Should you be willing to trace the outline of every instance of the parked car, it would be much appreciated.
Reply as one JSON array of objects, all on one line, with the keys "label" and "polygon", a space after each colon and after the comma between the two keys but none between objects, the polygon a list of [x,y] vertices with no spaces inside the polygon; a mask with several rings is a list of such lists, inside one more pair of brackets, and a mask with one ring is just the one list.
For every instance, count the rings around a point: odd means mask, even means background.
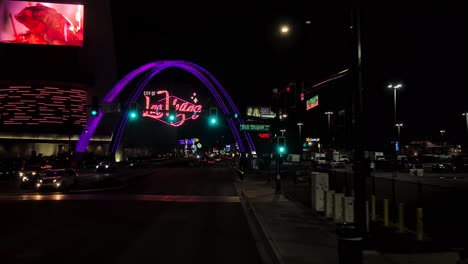
[{"label": "parked car", "polygon": [[102,161],[97,165],[96,166],[96,172],[112,172],[116,169],[116,165],[115,162],[109,161]]},{"label": "parked car", "polygon": [[36,190],[50,189],[55,190],[68,191],[73,186],[77,183],[77,178],[78,174],[74,169],[70,168],[64,169],[52,169],[44,171],[40,173],[36,180],[35,187]]},{"label": "parked car", "polygon": [[445,158],[438,158],[432,166],[432,171],[437,172],[456,172],[456,167],[454,164],[452,159],[444,157]]},{"label": "parked car", "polygon": [[340,160],[336,161],[331,161],[330,165],[331,165],[332,168],[345,168],[346,164],[345,166],[346,163],[344,161]]},{"label": "parked car", "polygon": [[449,162],[439,162],[432,165],[432,171],[437,172],[456,172],[456,168],[453,163]]}]

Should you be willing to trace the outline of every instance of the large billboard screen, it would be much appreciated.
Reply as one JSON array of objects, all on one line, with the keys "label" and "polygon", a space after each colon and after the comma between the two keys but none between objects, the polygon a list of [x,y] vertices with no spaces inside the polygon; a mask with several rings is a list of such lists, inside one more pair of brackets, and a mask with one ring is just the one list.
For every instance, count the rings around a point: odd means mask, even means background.
[{"label": "large billboard screen", "polygon": [[50,45],[83,46],[84,28],[84,10],[83,5],[75,4],[66,4],[39,2],[20,1],[0,1],[0,42],[7,43],[35,44]]}]

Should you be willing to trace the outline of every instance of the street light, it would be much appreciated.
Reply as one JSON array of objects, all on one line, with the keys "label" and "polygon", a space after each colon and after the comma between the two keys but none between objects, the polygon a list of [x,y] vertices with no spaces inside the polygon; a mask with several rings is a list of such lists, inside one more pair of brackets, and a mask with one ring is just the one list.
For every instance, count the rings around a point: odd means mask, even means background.
[{"label": "street light", "polygon": [[447,131],[443,130],[440,130],[441,135],[442,139],[443,142],[444,139],[444,133]]},{"label": "street light", "polygon": [[[402,84],[398,84],[394,85],[393,84],[389,84],[387,87],[391,89],[393,89],[394,95],[394,120],[393,124],[397,124],[397,90],[401,88],[402,86]],[[395,153],[398,154],[397,152],[396,141],[400,139],[398,138],[399,139],[395,140]],[[399,132],[399,127],[397,127],[397,136]],[[396,159],[396,156],[395,157]]]},{"label": "street light", "polygon": [[327,117],[328,119],[328,130],[329,138],[331,138],[332,140],[330,140],[330,142],[329,142],[331,146],[331,142],[333,140],[333,135],[332,137],[331,132],[331,115],[334,113],[330,111],[328,111],[324,113],[329,117]]},{"label": "street light", "polygon": [[280,136],[284,137],[284,132],[286,132],[286,130],[284,129],[282,129],[279,131],[283,134]]},{"label": "street light", "polygon": [[465,116],[466,120],[466,124],[467,134],[468,132],[468,112],[461,113],[463,114],[461,115]]},{"label": "street light", "polygon": [[327,115],[328,115],[328,129],[330,133],[330,115],[331,115],[334,113],[329,111],[324,113]]},{"label": "street light", "polygon": [[299,128],[299,141],[300,145],[299,143],[300,146],[299,153],[301,157],[302,160],[302,148],[303,150],[302,142],[302,138],[301,129],[304,124],[302,122],[298,122],[297,124]]},{"label": "street light", "polygon": [[288,25],[281,25],[280,30],[281,34],[285,35],[289,33],[290,29]]},{"label": "street light", "polygon": [[400,130],[402,126],[403,128],[403,123],[398,123],[394,125],[397,127],[398,133],[398,141],[400,141]]},{"label": "street light", "polygon": [[397,102],[397,90],[401,88],[402,88],[403,85],[402,84],[398,84],[394,85],[393,84],[389,84],[387,87],[391,89],[393,89],[394,93],[394,124],[398,123],[397,122],[397,106],[396,108]]}]

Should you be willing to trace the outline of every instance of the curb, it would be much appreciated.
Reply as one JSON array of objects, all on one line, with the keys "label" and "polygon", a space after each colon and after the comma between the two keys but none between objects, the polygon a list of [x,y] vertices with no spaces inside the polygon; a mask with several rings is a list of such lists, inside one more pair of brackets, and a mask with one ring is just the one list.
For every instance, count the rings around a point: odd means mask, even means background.
[{"label": "curb", "polygon": [[266,244],[270,255],[276,264],[285,264],[285,263],[279,249],[272,238],[270,233],[265,226],[265,225],[261,216],[259,215],[247,196],[246,195],[244,190],[242,190],[241,193],[243,198],[246,202],[248,211],[248,213],[252,214],[255,221],[256,227],[262,232],[258,232],[262,235],[263,240],[267,242]]}]

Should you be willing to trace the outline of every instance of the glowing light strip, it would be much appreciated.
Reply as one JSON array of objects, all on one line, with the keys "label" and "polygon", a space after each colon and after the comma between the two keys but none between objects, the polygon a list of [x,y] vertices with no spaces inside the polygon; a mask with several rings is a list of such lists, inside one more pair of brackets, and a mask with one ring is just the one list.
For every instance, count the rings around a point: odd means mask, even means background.
[{"label": "glowing light strip", "polygon": [[[33,140],[51,140],[68,141],[69,139],[68,135],[56,134],[31,134],[27,133],[23,134],[4,133],[0,133],[0,139]],[[92,141],[98,141],[109,142],[112,138],[109,136],[98,135],[92,137]],[[71,136],[71,140],[78,140],[80,135],[76,135],[76,134]]]},{"label": "glowing light strip", "polygon": [[[221,84],[206,70],[200,66],[190,63],[196,67],[209,76],[221,91],[224,95],[227,100],[234,111],[235,113],[239,113],[239,111],[237,107],[233,102],[229,95],[225,90]],[[245,132],[244,131],[244,135],[248,143],[251,150],[252,151],[256,151],[252,140],[249,133]],[[241,118],[238,122],[243,123],[243,121]],[[236,130],[237,132],[237,127]]]},{"label": "glowing light strip", "polygon": [[[202,73],[199,69],[197,69],[195,64],[188,63],[194,71],[198,73],[197,77],[204,82],[204,83],[210,90],[225,114],[229,113],[229,112],[226,106],[214,87],[209,81]],[[228,118],[228,123],[235,139],[239,146],[239,148],[243,153],[245,150],[242,140],[241,139],[239,133],[238,135],[237,127],[231,122],[230,122]]]},{"label": "glowing light strip", "polygon": [[[115,153],[121,141],[125,127],[127,122],[127,118],[121,118],[117,126],[116,132],[113,137],[109,147],[110,152]],[[137,89],[133,91],[134,92],[130,95],[131,99],[126,103],[130,103],[137,99],[137,93],[140,89],[140,88],[145,86],[154,75],[155,70],[153,69],[151,72],[147,73],[143,79],[141,79],[137,85]],[[125,117],[129,116],[128,115],[128,109],[124,114]],[[119,90],[118,93],[120,92]]]}]

